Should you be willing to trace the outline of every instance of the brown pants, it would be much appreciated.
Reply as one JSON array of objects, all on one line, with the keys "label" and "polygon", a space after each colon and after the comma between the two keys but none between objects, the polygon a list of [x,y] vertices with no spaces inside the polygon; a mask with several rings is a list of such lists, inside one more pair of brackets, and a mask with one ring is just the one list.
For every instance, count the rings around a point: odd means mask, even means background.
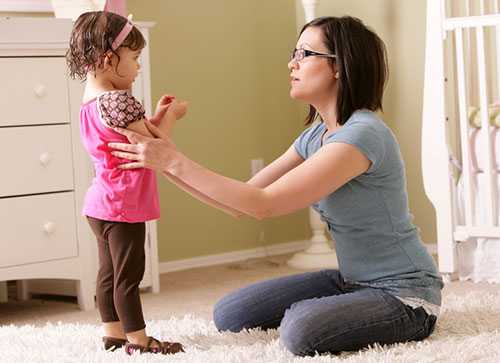
[{"label": "brown pants", "polygon": [[143,277],[145,269],[145,253],[144,249],[145,239],[145,223],[135,223],[113,222],[87,217],[90,226],[97,238],[99,262],[99,268],[97,277],[96,292],[97,304],[103,323],[121,321],[125,333],[144,329],[145,325],[139,293],[139,284]]}]

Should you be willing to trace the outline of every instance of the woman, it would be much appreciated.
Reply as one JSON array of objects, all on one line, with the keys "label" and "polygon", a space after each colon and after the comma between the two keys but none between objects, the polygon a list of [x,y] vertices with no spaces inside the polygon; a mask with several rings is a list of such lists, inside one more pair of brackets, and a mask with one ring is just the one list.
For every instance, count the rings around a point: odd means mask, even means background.
[{"label": "woman", "polygon": [[359,20],[351,17],[323,17],[304,25],[288,66],[291,78],[291,97],[308,103],[310,107],[307,125],[319,117],[320,122],[307,128],[286,152],[246,183],[221,176],[197,164],[178,151],[170,140],[149,123],[148,127],[157,139],[147,138],[126,130],[121,131],[133,144],[112,144],[116,155],[131,160],[124,168],[149,167],[160,171],[174,183],[203,201],[236,216],[247,215],[260,219],[287,214],[312,205],[321,215],[336,242],[339,270],[327,270],[274,279],[249,286],[222,298],[214,308],[214,318],[217,329],[235,332],[251,328],[280,328],[281,341],[293,354],[302,355],[360,349],[374,343],[385,344],[424,339],[432,333],[440,308],[442,283],[432,259],[422,244],[408,209],[404,164],[394,135],[374,112],[382,108],[382,97],[387,75],[386,49],[380,38]]}]

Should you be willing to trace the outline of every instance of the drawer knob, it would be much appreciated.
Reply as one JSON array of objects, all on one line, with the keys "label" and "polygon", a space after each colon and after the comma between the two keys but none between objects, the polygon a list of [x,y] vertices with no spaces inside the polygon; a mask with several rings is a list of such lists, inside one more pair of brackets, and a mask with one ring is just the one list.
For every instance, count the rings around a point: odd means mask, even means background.
[{"label": "drawer knob", "polygon": [[50,153],[46,152],[45,152],[41,154],[39,158],[40,162],[43,166],[47,166],[50,162],[51,161],[51,157]]},{"label": "drawer knob", "polygon": [[45,96],[47,92],[46,93],[46,88],[43,84],[39,84],[34,88],[34,92],[37,97],[41,98]]},{"label": "drawer knob", "polygon": [[56,224],[52,222],[48,221],[50,222],[46,222],[43,226],[44,231],[49,235],[53,234],[56,228]]}]

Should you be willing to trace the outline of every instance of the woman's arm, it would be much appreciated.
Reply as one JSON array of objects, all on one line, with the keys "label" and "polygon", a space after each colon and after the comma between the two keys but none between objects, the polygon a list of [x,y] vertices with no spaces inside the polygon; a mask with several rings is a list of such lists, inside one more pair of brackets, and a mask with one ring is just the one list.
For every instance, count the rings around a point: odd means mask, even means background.
[{"label": "woman's arm", "polygon": [[171,159],[164,166],[164,171],[172,174],[195,189],[225,205],[229,205],[258,219],[287,214],[306,207],[333,192],[353,178],[361,174],[369,168],[370,162],[358,149],[348,144],[332,143],[325,146],[309,159],[287,173],[265,188],[260,188],[216,174],[191,160],[176,150],[171,152]]},{"label": "woman's arm", "polygon": [[208,205],[216,208],[236,218],[243,216],[245,214],[227,206],[223,205],[192,188],[173,175],[166,173],[162,173],[166,178],[180,188],[194,197]]},{"label": "woman's arm", "polygon": [[[285,173],[302,162],[304,161],[297,153],[292,145],[283,155],[282,155],[251,178],[247,183],[254,186],[260,187],[264,187],[272,183]],[[183,190],[199,200],[213,207],[217,208],[230,215],[236,218],[239,218],[245,214],[227,206],[223,205],[201,193],[197,190],[184,183],[179,179],[172,175],[167,173],[162,174],[170,181]]]},{"label": "woman's arm", "polygon": [[138,145],[111,143],[110,147],[126,152],[114,152],[116,156],[135,161],[121,166],[125,168],[147,167],[171,174],[192,188],[223,205],[229,206],[246,214],[259,219],[287,214],[306,207],[333,192],[351,179],[367,171],[371,163],[364,154],[355,147],[348,144],[338,143],[332,143],[324,146],[310,158],[297,166],[282,176],[265,188],[261,188],[220,175],[194,162],[175,149],[174,144],[156,128],[149,123],[145,123],[153,135],[162,139],[154,139],[142,137],[127,130],[118,130],[132,142]]},{"label": "woman's arm", "polygon": [[262,188],[267,187],[289,171],[302,163],[304,160],[297,152],[293,144],[288,150],[270,164],[254,175],[251,179],[247,181],[247,184]]}]

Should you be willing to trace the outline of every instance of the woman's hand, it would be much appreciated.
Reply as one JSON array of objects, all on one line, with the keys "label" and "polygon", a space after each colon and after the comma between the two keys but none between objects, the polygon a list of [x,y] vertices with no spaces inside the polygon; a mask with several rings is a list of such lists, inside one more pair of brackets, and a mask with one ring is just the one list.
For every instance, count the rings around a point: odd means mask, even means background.
[{"label": "woman's hand", "polygon": [[171,166],[174,161],[173,157],[176,151],[176,147],[166,134],[163,133],[149,121],[145,121],[146,126],[154,138],[141,135],[131,130],[120,128],[114,128],[114,131],[127,137],[130,143],[109,143],[108,146],[116,151],[112,151],[112,155],[124,159],[132,161],[122,164],[118,168],[125,169],[131,169],[144,167],[159,171],[166,171]]}]

